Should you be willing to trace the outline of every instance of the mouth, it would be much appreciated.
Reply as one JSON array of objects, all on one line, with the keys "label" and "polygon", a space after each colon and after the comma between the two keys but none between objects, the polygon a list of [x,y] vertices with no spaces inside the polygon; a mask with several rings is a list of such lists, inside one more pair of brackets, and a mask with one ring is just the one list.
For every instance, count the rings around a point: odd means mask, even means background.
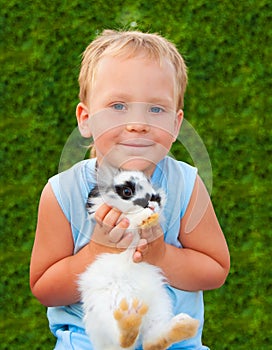
[{"label": "mouth", "polygon": [[135,140],[127,140],[123,142],[120,142],[120,145],[123,146],[135,148],[142,148],[149,147],[154,145],[154,142],[149,140],[143,139],[138,139],[140,140],[133,139]]}]

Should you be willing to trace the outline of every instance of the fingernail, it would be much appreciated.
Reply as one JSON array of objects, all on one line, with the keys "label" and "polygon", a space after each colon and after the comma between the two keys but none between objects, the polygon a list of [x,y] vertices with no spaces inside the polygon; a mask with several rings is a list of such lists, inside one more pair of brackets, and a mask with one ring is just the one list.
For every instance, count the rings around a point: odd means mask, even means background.
[{"label": "fingernail", "polygon": [[129,225],[130,222],[128,218],[123,218],[122,221],[125,225]]}]

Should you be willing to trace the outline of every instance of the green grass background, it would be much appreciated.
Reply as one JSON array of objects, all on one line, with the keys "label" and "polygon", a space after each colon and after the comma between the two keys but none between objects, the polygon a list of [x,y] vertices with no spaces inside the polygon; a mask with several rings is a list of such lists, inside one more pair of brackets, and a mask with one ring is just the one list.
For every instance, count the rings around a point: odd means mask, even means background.
[{"label": "green grass background", "polygon": [[[212,200],[229,245],[232,262],[230,274],[223,288],[205,293],[206,315],[204,342],[214,350],[233,349],[272,349],[271,330],[272,291],[271,224],[271,175],[272,135],[271,131],[272,89],[272,4],[270,0],[231,0],[209,1],[200,0],[136,1],[110,1],[50,0],[38,1],[0,0],[0,74],[1,139],[0,160],[1,171],[0,286],[0,349],[52,349],[55,342],[48,329],[45,308],[31,295],[28,284],[30,254],[33,242],[40,193],[48,178],[57,172],[63,146],[76,125],[75,108],[78,101],[78,77],[81,53],[90,41],[105,28],[137,29],[160,33],[174,42],[186,59],[189,70],[189,85],[185,100],[185,115],[206,145],[213,169]],[[172,150],[176,157],[188,159],[178,143]]]}]

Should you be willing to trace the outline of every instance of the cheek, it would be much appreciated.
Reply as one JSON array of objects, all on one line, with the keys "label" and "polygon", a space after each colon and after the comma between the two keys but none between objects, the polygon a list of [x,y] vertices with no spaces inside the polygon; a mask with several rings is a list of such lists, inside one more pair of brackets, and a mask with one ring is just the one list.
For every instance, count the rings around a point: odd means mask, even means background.
[{"label": "cheek", "polygon": [[118,136],[120,134],[120,130],[118,128],[114,128],[104,123],[96,123],[91,126],[91,128],[93,137],[95,142],[101,144],[99,145],[103,145],[105,143],[110,143],[114,141],[117,135]]},{"label": "cheek", "polygon": [[158,143],[167,148],[171,147],[172,144],[175,140],[175,135],[169,131],[164,130],[160,130],[157,134],[157,136],[156,138]]}]

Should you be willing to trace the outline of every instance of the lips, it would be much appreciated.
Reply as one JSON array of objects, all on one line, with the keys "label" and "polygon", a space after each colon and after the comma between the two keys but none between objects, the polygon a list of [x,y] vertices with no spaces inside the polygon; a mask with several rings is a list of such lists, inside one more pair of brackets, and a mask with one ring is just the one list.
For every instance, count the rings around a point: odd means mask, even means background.
[{"label": "lips", "polygon": [[131,140],[126,140],[122,142],[118,143],[122,146],[133,147],[137,148],[148,147],[155,145],[154,144],[154,142],[150,140],[142,139],[135,139]]}]

